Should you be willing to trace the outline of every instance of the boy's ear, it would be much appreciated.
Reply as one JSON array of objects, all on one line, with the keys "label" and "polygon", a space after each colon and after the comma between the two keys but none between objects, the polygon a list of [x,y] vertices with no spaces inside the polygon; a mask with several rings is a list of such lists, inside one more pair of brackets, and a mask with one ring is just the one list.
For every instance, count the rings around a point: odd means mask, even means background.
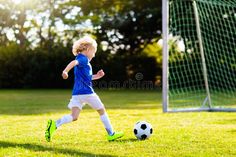
[{"label": "boy's ear", "polygon": [[87,47],[86,51],[88,52],[90,49],[90,47]]}]

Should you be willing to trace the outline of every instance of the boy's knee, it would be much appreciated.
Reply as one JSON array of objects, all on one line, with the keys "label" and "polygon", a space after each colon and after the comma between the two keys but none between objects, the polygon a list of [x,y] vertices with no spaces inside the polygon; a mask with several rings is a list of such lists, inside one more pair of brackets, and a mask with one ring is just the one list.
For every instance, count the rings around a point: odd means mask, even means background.
[{"label": "boy's knee", "polygon": [[96,111],[100,114],[98,115],[101,115],[105,114],[105,109],[103,108]]},{"label": "boy's knee", "polygon": [[73,121],[76,121],[78,118],[78,116],[72,115]]},{"label": "boy's knee", "polygon": [[72,110],[72,114],[71,114],[73,122],[74,121],[76,121],[78,119],[80,111],[80,109],[76,107],[73,107]]}]

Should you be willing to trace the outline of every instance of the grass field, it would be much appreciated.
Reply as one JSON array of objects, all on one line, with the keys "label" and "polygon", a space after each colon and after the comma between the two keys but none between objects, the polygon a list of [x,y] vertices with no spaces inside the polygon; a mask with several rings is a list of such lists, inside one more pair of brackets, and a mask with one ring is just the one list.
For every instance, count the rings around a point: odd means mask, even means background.
[{"label": "grass field", "polygon": [[[107,108],[111,121],[115,130],[123,130],[125,133],[125,137],[113,142],[108,142],[105,137],[106,133],[97,113],[88,107],[85,107],[77,121],[63,126],[54,134],[53,141],[49,143],[44,140],[44,132],[47,120],[51,118],[55,120],[71,112],[66,108],[72,93],[70,90],[0,90],[0,157],[23,157],[34,156],[41,157],[54,156],[58,157],[81,156],[90,156],[113,157],[120,156],[124,157],[128,156],[137,157],[174,157],[178,156],[182,157],[189,156],[202,157],[206,156],[211,157],[231,157],[236,156],[236,113],[206,112],[184,113],[162,113],[161,102],[161,93],[157,91],[143,91],[139,90],[135,91],[123,90],[98,90],[97,92]],[[133,125],[140,120],[146,120],[152,124],[154,133],[150,139],[143,141],[136,140],[133,134]]]}]

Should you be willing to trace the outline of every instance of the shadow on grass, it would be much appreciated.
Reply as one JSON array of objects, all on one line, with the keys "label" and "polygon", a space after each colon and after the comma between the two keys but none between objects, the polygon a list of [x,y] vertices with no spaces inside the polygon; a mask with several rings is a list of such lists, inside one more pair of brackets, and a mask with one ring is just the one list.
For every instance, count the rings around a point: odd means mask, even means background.
[{"label": "shadow on grass", "polygon": [[11,147],[14,148],[19,147],[21,148],[30,150],[35,151],[42,151],[49,152],[57,154],[58,153],[67,155],[76,156],[81,156],[92,157],[96,156],[103,157],[115,157],[114,155],[102,154],[96,154],[83,152],[78,150],[64,149],[60,148],[50,147],[34,144],[27,143],[23,144],[17,143],[13,143],[4,141],[0,141],[0,148],[7,148]]},{"label": "shadow on grass", "polygon": [[132,142],[130,143],[139,142],[139,140],[134,138],[122,139],[121,137],[121,139],[114,141],[111,142],[117,142],[128,143]]},{"label": "shadow on grass", "polygon": [[236,129],[232,130],[231,130],[228,132],[235,133],[236,133]]},{"label": "shadow on grass", "polygon": [[135,138],[131,138],[125,139],[122,138],[114,141],[109,141],[112,143],[117,143],[115,142],[120,143],[120,142],[123,143],[133,143],[143,141],[145,140],[139,140]]},{"label": "shadow on grass", "polygon": [[214,124],[220,124],[225,125],[232,124],[236,123],[236,119],[234,118],[232,119],[226,119],[213,121]]}]

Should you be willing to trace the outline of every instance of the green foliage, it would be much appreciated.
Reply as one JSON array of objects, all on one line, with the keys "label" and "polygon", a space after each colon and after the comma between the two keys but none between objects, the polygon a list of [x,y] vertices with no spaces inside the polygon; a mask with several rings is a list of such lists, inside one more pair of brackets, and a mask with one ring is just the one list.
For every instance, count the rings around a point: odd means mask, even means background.
[{"label": "green foliage", "polygon": [[139,0],[123,2],[118,0],[116,3],[111,3],[110,6],[106,8],[105,12],[101,13],[102,20],[98,25],[102,28],[96,32],[96,34],[100,40],[104,40],[108,42],[112,49],[116,48],[117,46],[124,45],[126,49],[125,50],[121,47],[118,48],[120,55],[128,56],[140,53],[143,48],[142,45],[146,45],[151,43],[152,39],[160,36],[161,28],[161,1],[155,1],[151,0],[145,1]]},{"label": "green foliage", "polygon": [[157,41],[155,40],[149,44],[146,45],[146,47],[144,47],[143,51],[144,55],[148,56],[149,57],[154,57],[156,60],[156,64],[157,62],[158,67],[161,67],[162,61],[162,46],[157,44]]},{"label": "green foliage", "polygon": [[56,46],[54,52],[49,53],[45,50],[41,49],[29,50],[22,49],[17,45],[13,44],[7,47],[0,47],[0,81],[0,88],[25,88],[34,87],[38,88],[55,87],[65,87],[68,82],[63,81],[60,76],[61,76],[61,72],[66,64],[72,59],[70,54],[67,52],[71,52],[67,48],[59,47],[58,50]]},{"label": "green foliage", "polygon": [[[142,53],[144,48],[148,45],[153,44],[151,40],[160,36],[161,24],[161,1],[151,0],[144,1],[138,0],[123,1],[121,0],[103,0],[99,1],[87,0],[83,0],[79,1],[75,0],[68,1],[56,0],[50,1],[46,0],[32,1],[26,1],[19,3],[13,2],[10,0],[0,1],[0,43],[2,46],[0,48],[0,88],[5,88],[56,87],[71,87],[71,83],[63,83],[60,77],[61,71],[64,67],[73,57],[71,54],[71,46],[75,40],[87,33],[92,34],[96,39],[100,46],[96,57],[93,62],[94,72],[103,67],[107,75],[104,79],[107,81],[115,80],[122,81],[133,79],[136,73],[142,73],[145,80],[151,81],[155,81],[156,76],[161,74],[160,64],[156,62],[160,56],[147,55],[147,53]],[[107,50],[103,51],[101,43],[105,41],[108,43]],[[153,48],[148,50],[151,53],[155,53]],[[153,57],[157,57],[156,61]]]},{"label": "green foliage", "polygon": [[[117,56],[113,56],[109,61],[105,62],[98,62],[103,59],[97,59],[100,57],[99,52],[97,56],[94,60],[94,71],[98,71],[101,67],[106,72],[106,76],[100,81],[120,81],[120,82],[131,79],[136,81],[135,75],[140,72],[143,76],[142,80],[147,81],[155,81],[155,76],[160,75],[161,69],[157,65],[156,60],[154,57],[150,57],[143,55],[128,57]],[[104,63],[102,65],[102,67],[100,63]]]},{"label": "green foliage", "polygon": [[[0,47],[0,88],[66,88],[72,88],[73,80],[73,69],[70,73],[69,80],[62,80],[61,76],[61,72],[65,67],[74,57],[71,52],[71,49],[60,45],[53,47],[53,51],[49,53],[47,49],[42,49],[28,50],[20,48],[20,45],[12,44],[7,47]],[[107,81],[107,84],[112,81],[119,81],[121,85],[124,81],[129,80],[137,81],[136,74],[141,73],[142,77],[140,81],[152,81],[154,85],[156,76],[160,75],[161,69],[157,66],[155,57],[139,56],[128,57],[116,56],[110,56],[105,53],[101,51],[101,53],[98,52],[96,56],[92,61],[93,69],[94,73],[101,69],[105,71],[106,75],[103,79],[99,80],[95,84],[95,88],[100,86],[96,86],[100,82]],[[119,86],[122,88],[127,86]]]}]

